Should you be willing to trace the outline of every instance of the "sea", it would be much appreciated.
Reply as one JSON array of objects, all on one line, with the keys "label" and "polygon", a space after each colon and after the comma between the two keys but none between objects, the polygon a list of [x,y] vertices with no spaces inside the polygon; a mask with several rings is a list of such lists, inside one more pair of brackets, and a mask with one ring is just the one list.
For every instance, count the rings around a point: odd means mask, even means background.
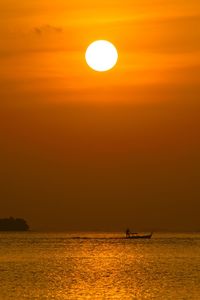
[{"label": "sea", "polygon": [[19,300],[28,299],[70,299],[76,300],[89,299],[128,299],[161,299],[200,299],[200,233],[154,233],[150,240],[130,240],[122,238],[124,234],[120,233],[79,232],[73,233],[48,233],[30,232],[14,233],[0,232],[0,299],[4,300],[11,299]]}]

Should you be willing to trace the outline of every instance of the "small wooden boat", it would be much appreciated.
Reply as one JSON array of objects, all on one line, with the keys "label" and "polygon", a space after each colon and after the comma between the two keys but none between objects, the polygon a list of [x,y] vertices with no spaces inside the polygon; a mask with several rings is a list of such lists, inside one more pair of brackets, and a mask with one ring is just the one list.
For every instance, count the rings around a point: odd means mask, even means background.
[{"label": "small wooden boat", "polygon": [[131,234],[128,236],[125,237],[128,239],[150,239],[151,238],[153,233],[142,235],[137,233],[135,234]]},{"label": "small wooden boat", "polygon": [[140,234],[136,232],[131,232],[129,228],[127,229],[125,235],[126,233],[126,238],[129,239],[149,239],[151,238],[153,233],[152,232],[149,234]]}]

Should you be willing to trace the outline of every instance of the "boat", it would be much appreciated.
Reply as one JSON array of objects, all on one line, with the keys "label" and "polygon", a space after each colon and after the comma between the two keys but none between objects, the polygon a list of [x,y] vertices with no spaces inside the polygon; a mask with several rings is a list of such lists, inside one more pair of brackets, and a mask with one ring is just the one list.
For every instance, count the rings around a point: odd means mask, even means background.
[{"label": "boat", "polygon": [[127,229],[126,232],[126,238],[129,239],[149,239],[151,238],[153,233],[152,232],[149,234],[140,234],[136,232],[131,232],[130,229]]},{"label": "boat", "polygon": [[153,233],[143,235],[136,233],[132,234],[128,235],[130,236],[126,236],[126,239],[151,239]]}]

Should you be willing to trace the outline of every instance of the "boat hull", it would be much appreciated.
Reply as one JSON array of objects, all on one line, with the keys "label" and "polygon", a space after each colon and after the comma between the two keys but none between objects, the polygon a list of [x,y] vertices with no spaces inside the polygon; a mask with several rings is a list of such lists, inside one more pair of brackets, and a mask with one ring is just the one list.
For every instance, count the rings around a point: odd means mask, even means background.
[{"label": "boat hull", "polygon": [[125,238],[130,239],[151,239],[152,235],[153,234],[148,234],[150,235],[133,235]]}]

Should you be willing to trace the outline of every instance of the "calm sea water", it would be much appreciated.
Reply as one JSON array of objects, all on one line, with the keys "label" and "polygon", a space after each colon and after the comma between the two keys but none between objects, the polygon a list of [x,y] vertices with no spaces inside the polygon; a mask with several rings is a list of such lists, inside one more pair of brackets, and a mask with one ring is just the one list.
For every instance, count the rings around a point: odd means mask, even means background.
[{"label": "calm sea water", "polygon": [[[154,234],[151,240],[132,240],[118,239],[122,234],[79,233],[75,234],[59,233],[0,233],[0,299],[6,300],[11,299],[21,300],[26,299],[72,299],[76,300],[83,299],[196,299],[200,299],[200,234]],[[75,236],[89,237],[89,239],[74,239]]]}]

